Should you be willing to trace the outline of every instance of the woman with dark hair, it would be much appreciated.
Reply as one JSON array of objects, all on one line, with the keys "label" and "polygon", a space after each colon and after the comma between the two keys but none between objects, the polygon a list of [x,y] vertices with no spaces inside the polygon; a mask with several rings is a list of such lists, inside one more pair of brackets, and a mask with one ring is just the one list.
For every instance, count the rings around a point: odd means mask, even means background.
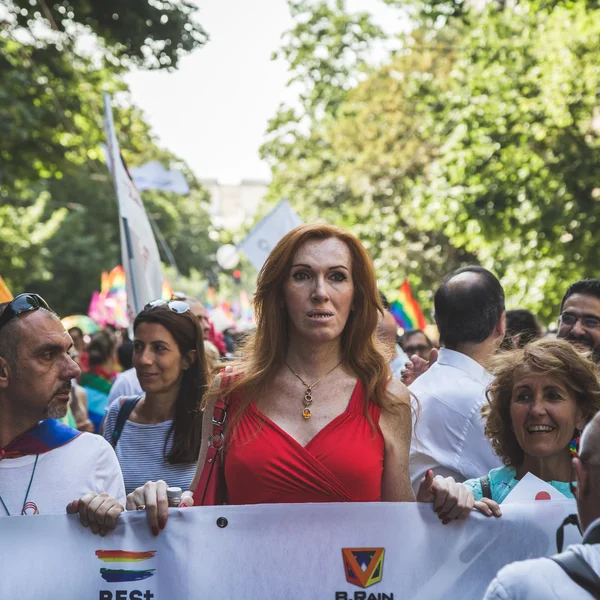
[{"label": "woman with dark hair", "polygon": [[[228,504],[366,501],[415,501],[407,465],[412,426],[411,403],[408,389],[393,377],[376,335],[377,319],[383,312],[372,261],[358,238],[339,228],[323,224],[300,225],[283,237],[270,254],[258,276],[254,304],[257,327],[246,339],[239,356],[209,391],[204,400],[203,438],[213,440],[213,422],[219,419],[214,409],[218,399],[227,399],[228,412],[225,436],[224,477]],[[435,499],[442,520],[467,516],[473,504],[467,505],[470,496],[464,486],[428,474],[418,495],[427,501]],[[127,508],[146,507],[150,526],[157,530],[167,522],[165,482],[148,483],[128,496]],[[198,484],[209,446],[202,444],[198,468],[191,490]],[[183,496],[185,504],[191,504],[191,492]]]},{"label": "woman with dark hair", "polygon": [[115,349],[116,345],[114,336],[105,332],[101,332],[93,336],[88,347],[88,370],[80,376],[78,384],[86,391],[88,410],[88,417],[94,427],[94,432],[98,432],[106,411],[110,389],[116,376],[115,369]]},{"label": "woman with dark hair", "polygon": [[473,492],[476,502],[475,507],[485,514],[499,514],[498,506],[528,472],[549,483],[567,497],[573,498],[570,488],[572,454],[576,455],[579,436],[584,427],[600,409],[600,386],[596,365],[565,340],[543,339],[529,343],[523,348],[502,352],[494,357],[487,369],[496,376],[487,391],[488,404],[481,410],[486,420],[485,432],[497,456],[501,458],[506,466],[494,469],[486,476],[464,482]]},{"label": "woman with dark hair", "polygon": [[104,427],[104,437],[114,446],[123,474],[127,493],[151,479],[160,479],[175,487],[188,488],[194,475],[200,447],[201,431],[200,403],[207,386],[207,374],[201,326],[197,318],[193,316],[187,303],[180,301],[156,301],[148,305],[139,313],[134,322],[133,363],[144,394],[140,396],[115,400],[109,408]]}]

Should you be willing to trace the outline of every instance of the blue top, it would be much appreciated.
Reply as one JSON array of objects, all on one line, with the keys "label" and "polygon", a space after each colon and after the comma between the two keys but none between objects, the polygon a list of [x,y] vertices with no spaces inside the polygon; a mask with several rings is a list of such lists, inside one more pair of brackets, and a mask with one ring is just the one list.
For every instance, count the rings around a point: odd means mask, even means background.
[{"label": "blue top", "polygon": [[[172,420],[154,424],[139,424],[128,419],[125,423],[115,450],[124,478],[126,493],[130,493],[148,481],[164,480],[169,486],[181,487],[184,491],[188,489],[195,474],[197,461],[181,464],[171,464],[166,461],[164,449],[166,440],[166,453],[170,452],[173,445],[173,432],[167,437],[172,425]],[[116,399],[109,407],[104,426],[104,437],[110,444],[121,405],[120,399]]]},{"label": "blue top", "polygon": [[[489,475],[492,499],[500,505],[508,495],[519,482],[516,478],[516,469],[510,466],[506,466],[490,470]],[[483,496],[481,485],[479,478],[466,480],[464,484],[472,490],[476,501],[481,500]],[[569,483],[557,481],[550,481],[549,484],[568,498],[575,498],[571,492]]]}]

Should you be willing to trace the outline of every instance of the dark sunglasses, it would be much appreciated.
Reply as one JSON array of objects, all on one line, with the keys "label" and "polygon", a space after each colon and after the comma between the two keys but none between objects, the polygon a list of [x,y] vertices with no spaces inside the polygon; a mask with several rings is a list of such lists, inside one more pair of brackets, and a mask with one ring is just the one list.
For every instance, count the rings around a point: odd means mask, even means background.
[{"label": "dark sunglasses", "polygon": [[171,310],[179,314],[182,314],[190,310],[189,304],[183,301],[179,300],[172,300],[168,301],[160,299],[150,302],[144,306],[144,310],[149,310],[157,308],[165,305]]},{"label": "dark sunglasses", "polygon": [[42,308],[51,311],[50,307],[42,297],[36,294],[25,293],[17,296],[13,299],[0,316],[0,328],[4,326],[9,320],[16,316]]}]

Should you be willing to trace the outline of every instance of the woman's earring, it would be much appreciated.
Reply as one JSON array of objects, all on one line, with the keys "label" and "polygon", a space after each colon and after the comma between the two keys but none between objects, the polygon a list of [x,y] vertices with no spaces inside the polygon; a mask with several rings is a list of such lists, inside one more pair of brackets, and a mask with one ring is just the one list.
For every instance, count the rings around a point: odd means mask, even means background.
[{"label": "woman's earring", "polygon": [[578,452],[579,448],[581,432],[577,429],[575,429],[574,434],[570,442],[569,447],[569,451],[574,458],[579,456]]}]

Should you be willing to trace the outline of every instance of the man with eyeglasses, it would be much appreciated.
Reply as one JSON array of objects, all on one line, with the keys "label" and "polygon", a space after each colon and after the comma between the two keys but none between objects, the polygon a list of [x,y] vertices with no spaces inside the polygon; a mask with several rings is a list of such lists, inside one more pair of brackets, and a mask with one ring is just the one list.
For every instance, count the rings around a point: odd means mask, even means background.
[{"label": "man with eyeglasses", "polygon": [[88,519],[93,516],[92,531],[103,534],[114,527],[125,503],[125,491],[121,471],[112,447],[102,437],[74,430],[56,420],[66,415],[73,380],[80,374],[80,369],[70,355],[73,341],[56,315],[42,298],[34,294],[21,294],[9,303],[0,304],[0,516],[70,513],[79,513],[82,524],[88,525]]},{"label": "man with eyeglasses", "polygon": [[569,287],[561,303],[557,337],[562,338],[591,350],[593,359],[596,363],[600,363],[600,280],[594,279],[586,279],[574,283]]},{"label": "man with eyeglasses", "polygon": [[489,586],[484,600],[514,600],[538,598],[548,599],[557,598],[575,598],[583,600],[600,597],[600,413],[586,426],[581,438],[579,457],[573,458],[573,470],[576,481],[576,496],[579,526],[584,535],[582,544],[570,546],[567,552],[547,558],[541,558],[513,563],[503,568]]},{"label": "man with eyeglasses", "polygon": [[430,359],[431,352],[434,347],[432,342],[426,334],[420,329],[406,331],[402,339],[402,348],[409,357],[416,355],[425,361],[429,361]]}]

